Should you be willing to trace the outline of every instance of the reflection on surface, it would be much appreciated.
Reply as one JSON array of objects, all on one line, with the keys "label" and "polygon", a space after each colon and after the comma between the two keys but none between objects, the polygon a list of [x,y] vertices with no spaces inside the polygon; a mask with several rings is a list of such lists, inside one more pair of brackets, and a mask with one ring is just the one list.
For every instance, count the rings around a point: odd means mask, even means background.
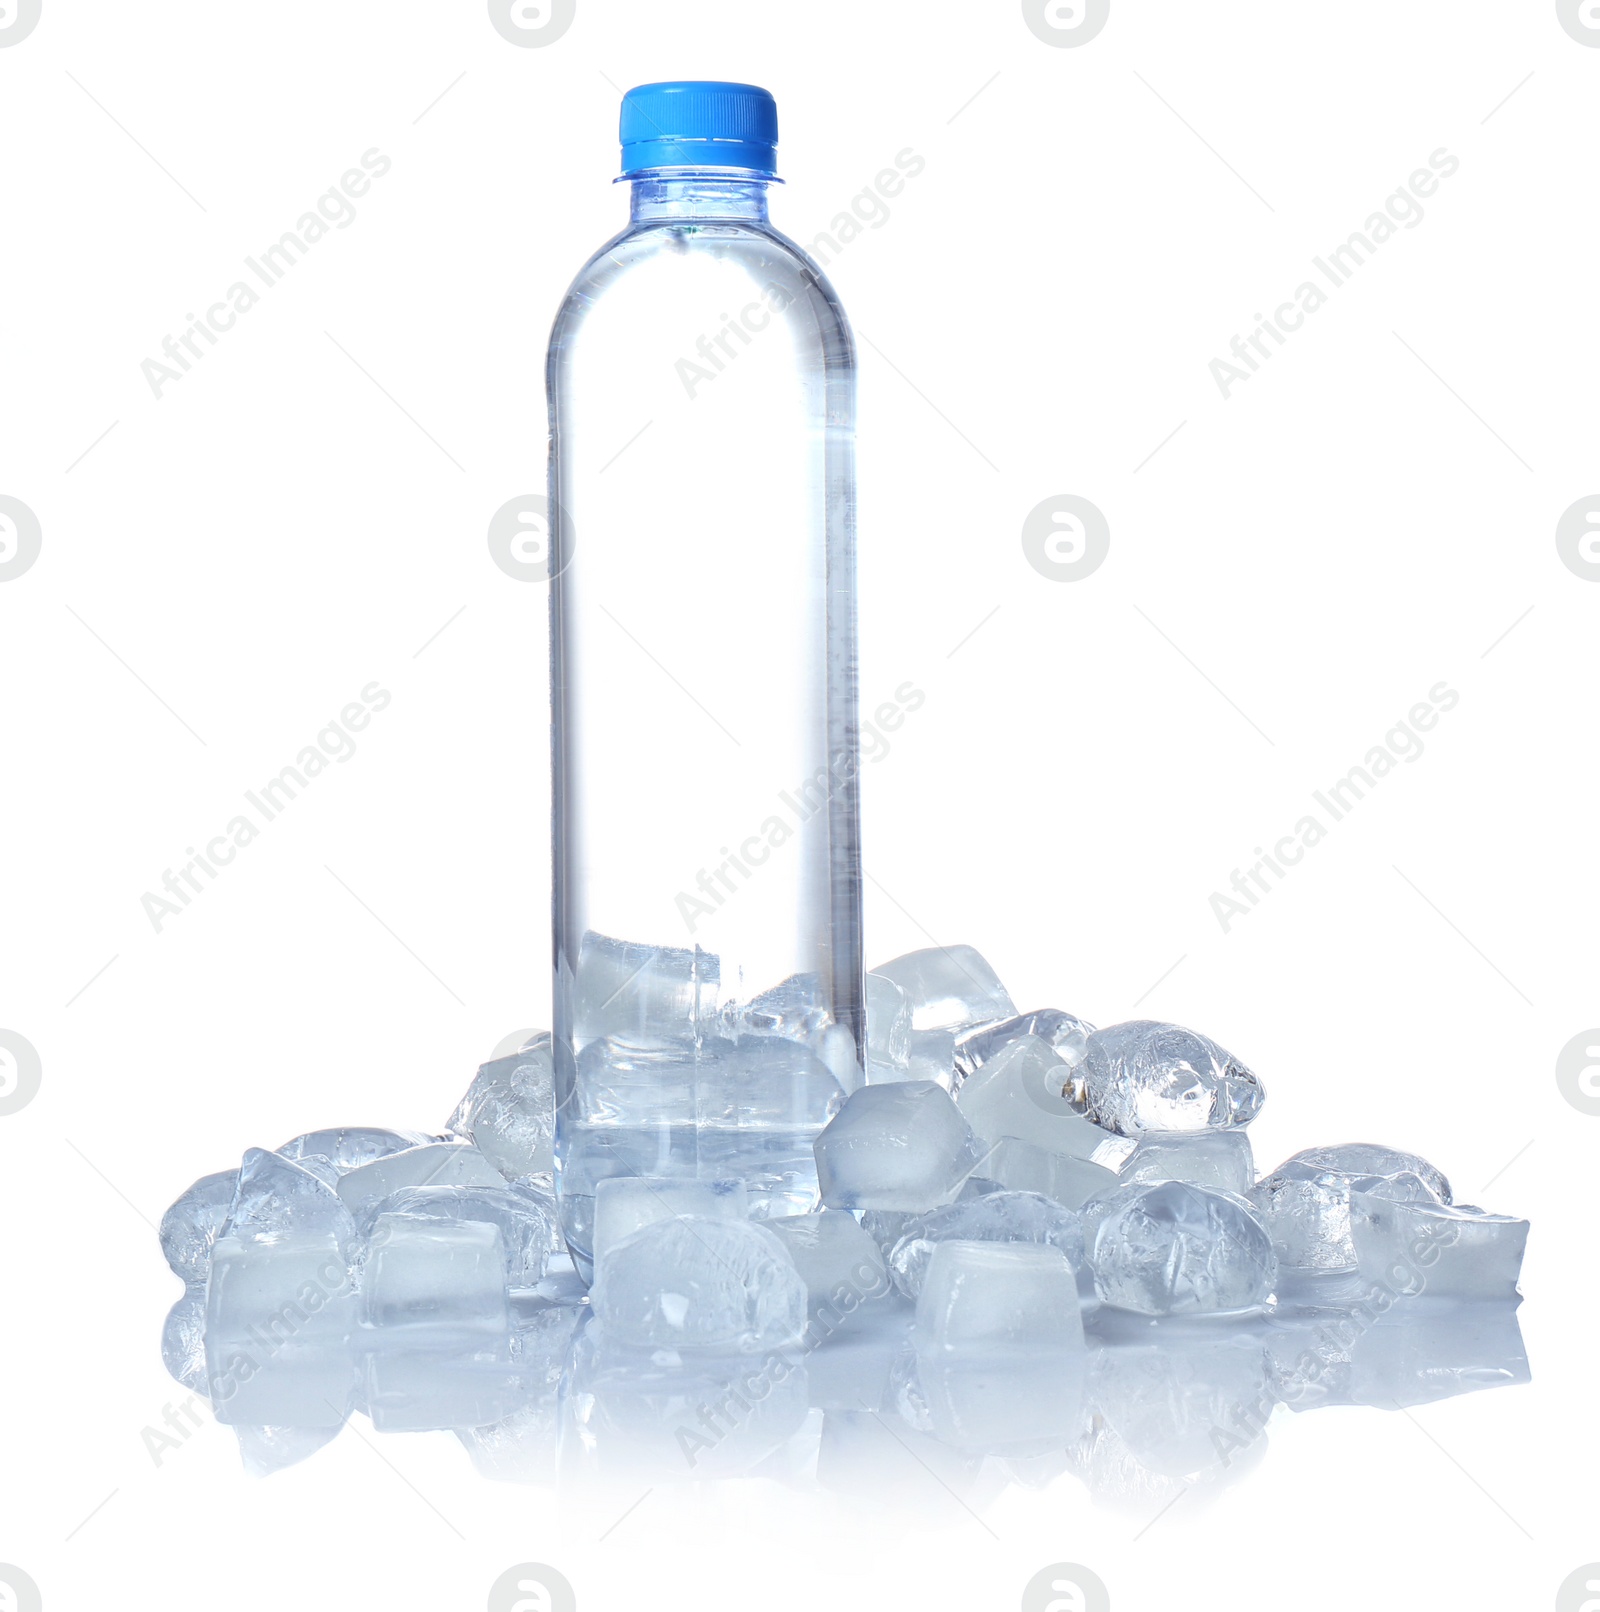
[{"label": "reflection on surface", "polygon": [[892,1297],[862,1306],[817,1347],[725,1358],[629,1349],[603,1336],[571,1271],[561,1269],[518,1297],[510,1327],[494,1337],[441,1325],[414,1331],[405,1345],[378,1346],[370,1329],[312,1328],[285,1337],[264,1333],[231,1357],[228,1380],[206,1381],[203,1321],[190,1298],[175,1306],[162,1347],[172,1375],[211,1400],[217,1420],[235,1428],[246,1470],[262,1476],[315,1455],[357,1411],[379,1432],[454,1430],[482,1477],[518,1483],[670,1483],[753,1477],[832,1492],[856,1505],[914,1507],[923,1488],[943,1488],[977,1509],[1014,1484],[1043,1488],[1070,1472],[1104,1505],[1146,1506],[1181,1491],[1218,1492],[1264,1460],[1271,1420],[1325,1406],[1405,1407],[1530,1379],[1514,1302],[1466,1304],[1412,1297],[1381,1303],[1355,1278],[1322,1278],[1285,1293],[1269,1316],[1249,1321],[1155,1321],[1101,1309],[1086,1316],[1089,1351],[956,1360],[919,1356],[911,1337],[912,1306]]}]

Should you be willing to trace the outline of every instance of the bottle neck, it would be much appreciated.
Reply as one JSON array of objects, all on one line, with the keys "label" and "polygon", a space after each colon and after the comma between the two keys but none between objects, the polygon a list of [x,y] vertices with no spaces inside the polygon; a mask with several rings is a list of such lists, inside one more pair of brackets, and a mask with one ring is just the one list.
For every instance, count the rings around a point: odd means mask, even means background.
[{"label": "bottle neck", "polygon": [[627,176],[631,183],[631,222],[636,223],[669,220],[733,220],[763,223],[768,222],[767,187],[773,181],[767,176],[745,171],[659,168]]}]

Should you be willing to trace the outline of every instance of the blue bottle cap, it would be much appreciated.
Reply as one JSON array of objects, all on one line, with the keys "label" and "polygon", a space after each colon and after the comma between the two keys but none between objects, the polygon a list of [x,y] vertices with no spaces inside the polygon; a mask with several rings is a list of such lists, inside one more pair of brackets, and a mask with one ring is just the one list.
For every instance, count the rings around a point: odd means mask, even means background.
[{"label": "blue bottle cap", "polygon": [[766,90],[747,84],[712,81],[674,81],[637,86],[625,93],[619,118],[624,177],[648,169],[671,166],[744,169],[771,177],[775,172],[777,116],[774,98]]}]

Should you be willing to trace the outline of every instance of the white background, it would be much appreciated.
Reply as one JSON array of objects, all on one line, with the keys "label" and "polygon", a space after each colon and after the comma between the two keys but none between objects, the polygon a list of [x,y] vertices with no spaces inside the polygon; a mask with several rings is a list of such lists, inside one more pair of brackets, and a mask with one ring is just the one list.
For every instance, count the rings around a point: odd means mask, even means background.
[{"label": "white background", "polygon": [[[559,1564],[586,1611],[647,1605],[1009,1608],[1045,1562],[1089,1562],[1123,1610],[1217,1605],[1541,1607],[1599,1547],[1586,1461],[1595,1441],[1593,1176],[1600,1124],[1561,1098],[1556,1053],[1596,1020],[1594,587],[1557,557],[1556,520],[1597,486],[1594,168],[1600,53],[1568,37],[1550,0],[1203,6],[1114,0],[1104,32],[1076,49],[1042,44],[1015,5],[582,1],[565,37],[531,50],[504,41],[479,4],[45,4],[38,29],[0,56],[0,488],[39,517],[41,558],[0,590],[0,1022],[40,1051],[41,1094],[0,1124],[5,1230],[0,1554],[39,1580],[48,1606],[480,1608],[492,1579],[522,1559]],[[1105,1024],[1139,1011],[1208,1030],[1260,1071],[1271,1097],[1254,1133],[1262,1166],[1312,1142],[1370,1139],[1423,1151],[1473,1200],[1533,1217],[1522,1318],[1534,1384],[1393,1415],[1341,1409],[1274,1425],[1267,1460],[1210,1516],[1095,1513],[1076,1484],[1005,1497],[981,1525],[953,1505],[906,1534],[805,1504],[788,1521],[750,1494],[653,1495],[625,1520],[564,1517],[547,1493],[480,1482],[448,1434],[338,1444],[265,1484],[243,1477],[230,1434],[209,1424],[157,1468],[140,1436],[179,1398],[155,1351],[172,1288],[149,1224],[193,1177],[324,1122],[436,1127],[494,1045],[549,1016],[545,594],[494,567],[484,533],[502,502],[543,488],[543,341],[567,279],[624,217],[613,138],[620,87],[677,76],[744,78],[772,88],[783,120],[778,227],[809,241],[908,146],[927,168],[828,268],[861,337],[861,611],[864,702],[915,679],[928,699],[864,778],[870,960],[936,941],[979,945],[1025,1007],[1058,1004]],[[373,679],[393,694],[349,761],[332,767],[159,934],[140,902]],[[373,146],[393,160],[358,209],[158,402],[139,369]],[[1443,679],[1460,704],[1286,880],[1225,934],[1209,900]],[[1207,368],[1443,146],[1460,172],[1226,402]],[[1061,492],[1091,498],[1110,522],[1109,559],[1079,583],[1039,576],[1020,543],[1027,512]]]}]

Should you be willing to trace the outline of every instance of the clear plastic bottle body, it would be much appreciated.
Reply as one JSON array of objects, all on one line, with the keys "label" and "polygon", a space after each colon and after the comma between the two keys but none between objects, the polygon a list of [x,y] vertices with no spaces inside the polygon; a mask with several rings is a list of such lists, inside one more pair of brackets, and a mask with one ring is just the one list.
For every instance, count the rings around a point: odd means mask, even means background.
[{"label": "clear plastic bottle body", "polygon": [[766,222],[766,180],[750,173],[664,169],[634,177],[632,222],[580,271],[555,321],[549,353],[555,1017],[558,1181],[569,1244],[587,1261],[595,1183],[615,1174],[745,1181],[756,1213],[798,1213],[816,1202],[810,1142],[855,1080],[865,1039],[861,991],[854,552],[854,352],[844,313],[817,267]]}]

